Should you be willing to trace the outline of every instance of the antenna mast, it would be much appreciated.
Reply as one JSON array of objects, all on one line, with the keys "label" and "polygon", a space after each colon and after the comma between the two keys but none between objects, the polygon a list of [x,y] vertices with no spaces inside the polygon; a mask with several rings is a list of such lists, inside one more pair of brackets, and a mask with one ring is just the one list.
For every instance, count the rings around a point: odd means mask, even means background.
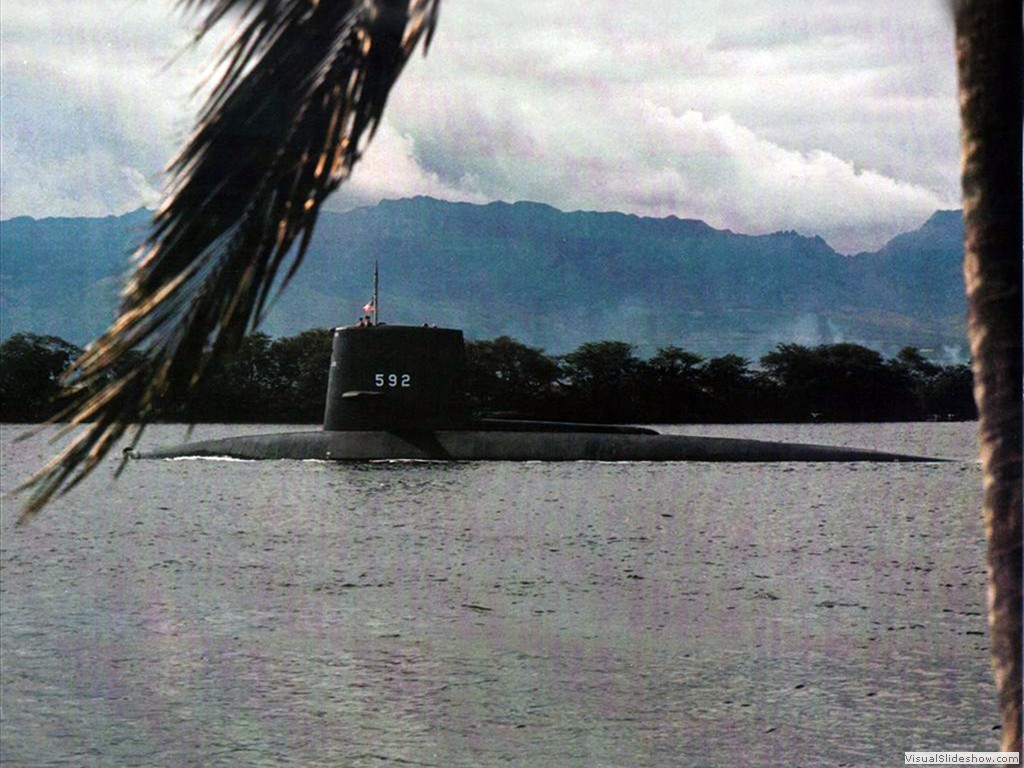
[{"label": "antenna mast", "polygon": [[373,305],[373,325],[377,325],[379,322],[379,276],[378,261],[375,259],[374,270]]}]

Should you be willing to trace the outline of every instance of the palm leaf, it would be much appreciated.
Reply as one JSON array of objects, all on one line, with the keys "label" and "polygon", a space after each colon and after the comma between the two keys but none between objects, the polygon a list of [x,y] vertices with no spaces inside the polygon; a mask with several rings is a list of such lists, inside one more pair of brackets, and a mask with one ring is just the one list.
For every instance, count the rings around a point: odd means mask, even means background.
[{"label": "palm leaf", "polygon": [[[171,188],[135,258],[135,270],[125,288],[117,319],[74,364],[68,374],[79,394],[55,420],[87,425],[60,454],[21,487],[33,491],[22,513],[22,521],[85,477],[134,423],[134,444],[159,401],[182,398],[199,382],[207,364],[236,350],[247,330],[257,324],[273,285],[286,283],[300,265],[324,199],[346,179],[379,122],[390,90],[421,38],[427,47],[438,14],[437,0],[184,0],[182,7],[205,9],[197,37],[202,37],[228,15],[239,15],[238,29],[220,61],[223,72],[200,113],[195,132],[170,167]],[[132,350],[142,350],[146,357],[126,374],[117,375]]]}]

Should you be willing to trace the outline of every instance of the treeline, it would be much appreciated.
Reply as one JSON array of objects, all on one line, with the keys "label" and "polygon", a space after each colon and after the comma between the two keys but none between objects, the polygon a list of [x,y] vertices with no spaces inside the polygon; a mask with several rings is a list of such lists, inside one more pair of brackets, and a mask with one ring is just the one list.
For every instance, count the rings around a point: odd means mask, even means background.
[{"label": "treeline", "polygon": [[[332,330],[315,328],[292,337],[274,339],[261,332],[252,333],[244,339],[239,351],[228,362],[209,365],[200,384],[187,402],[166,402],[161,405],[157,418],[164,421],[199,423],[209,422],[308,423],[322,421],[332,345]],[[39,422],[61,411],[66,401],[61,389],[61,375],[80,353],[81,349],[58,337],[19,332],[0,344],[0,422]]]},{"label": "treeline", "polygon": [[[970,368],[965,365],[938,365],[927,360],[917,348],[907,347],[891,360],[868,348],[848,343],[813,346],[783,343],[754,363],[737,355],[707,358],[674,346],[663,347],[648,359],[639,358],[631,344],[613,341],[586,343],[567,355],[554,356],[505,336],[491,340],[467,341],[466,386],[469,400],[478,415],[614,423],[669,423],[950,420],[976,419]],[[333,335],[330,329],[317,329],[277,340],[259,332],[249,335],[230,362],[211,366],[197,392],[187,403],[166,403],[158,416],[164,421],[314,423],[322,421]],[[61,408],[60,376],[81,350],[58,337],[20,333],[0,344],[0,421],[37,423]]]},{"label": "treeline", "polygon": [[468,383],[471,400],[478,412],[521,417],[631,423],[719,423],[837,421],[963,420],[976,418],[970,368],[966,365],[939,366],[928,361],[917,348],[904,348],[895,359],[886,360],[875,350],[849,343],[814,346],[782,344],[760,359],[757,368],[747,359],[732,354],[709,359],[674,346],[663,347],[648,359],[638,358],[631,344],[612,341],[586,343],[567,355],[554,357],[504,336],[490,341],[467,342]]}]

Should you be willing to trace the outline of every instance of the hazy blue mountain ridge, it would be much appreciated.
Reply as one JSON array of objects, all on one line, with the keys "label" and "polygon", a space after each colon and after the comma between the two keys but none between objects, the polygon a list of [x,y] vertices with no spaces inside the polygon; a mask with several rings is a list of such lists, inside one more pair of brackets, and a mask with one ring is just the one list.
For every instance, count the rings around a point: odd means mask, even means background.
[{"label": "hazy blue mountain ridge", "polygon": [[[538,203],[454,204],[420,196],[340,213],[323,213],[303,266],[262,327],[273,335],[290,335],[309,328],[352,323],[371,292],[373,259],[381,262],[381,319],[395,323],[430,323],[463,328],[472,339],[507,335],[560,354],[587,340],[615,339],[635,343],[643,355],[671,343],[709,356],[735,352],[754,358],[782,342],[816,343],[855,341],[891,354],[907,344],[963,356],[964,299],[960,271],[962,228],[959,211],[938,211],[920,229],[897,236],[877,252],[846,256],[836,253],[823,239],[790,232],[751,236],[713,228],[699,220],[642,217],[620,213],[566,212]],[[4,337],[20,330],[57,334],[76,343],[84,343],[104,329],[114,313],[117,291],[131,251],[144,232],[147,214],[142,211],[99,219],[16,219],[0,222],[0,329]]]}]

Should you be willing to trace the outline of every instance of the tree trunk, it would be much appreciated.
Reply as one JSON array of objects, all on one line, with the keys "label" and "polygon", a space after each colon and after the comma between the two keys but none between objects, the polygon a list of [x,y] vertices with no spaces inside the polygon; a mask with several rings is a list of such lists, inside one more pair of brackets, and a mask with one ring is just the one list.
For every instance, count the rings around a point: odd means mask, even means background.
[{"label": "tree trunk", "polygon": [[980,416],[980,443],[983,474],[983,511],[988,547],[988,594],[992,657],[1002,723],[1001,748],[1005,751],[1021,751],[1021,508],[1022,294],[1021,152],[1022,42],[1020,0],[960,0],[954,3],[962,128],[962,173],[965,238],[964,272],[968,302],[968,327],[973,363],[975,396]]}]

